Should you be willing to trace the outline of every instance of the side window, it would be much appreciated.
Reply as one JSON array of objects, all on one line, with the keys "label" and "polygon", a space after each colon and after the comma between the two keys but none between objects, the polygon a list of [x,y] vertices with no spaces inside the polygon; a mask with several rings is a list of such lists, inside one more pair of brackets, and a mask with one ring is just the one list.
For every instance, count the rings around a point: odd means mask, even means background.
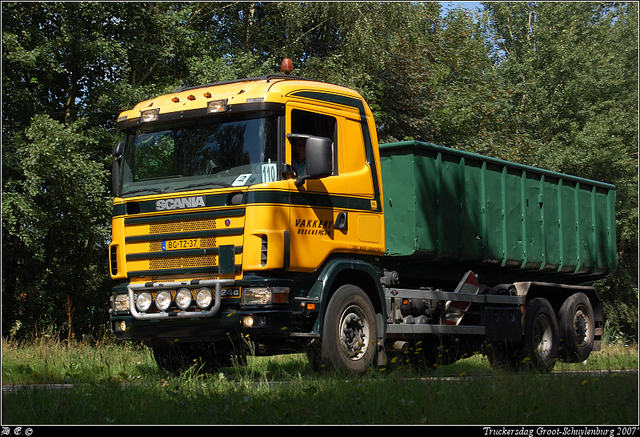
[{"label": "side window", "polygon": [[291,113],[291,134],[301,134],[299,138],[294,136],[290,139],[291,147],[292,165],[298,176],[306,176],[306,149],[304,136],[310,135],[329,138],[333,141],[334,171],[335,175],[337,167],[336,157],[337,143],[337,122],[335,117],[301,110],[294,109]]}]

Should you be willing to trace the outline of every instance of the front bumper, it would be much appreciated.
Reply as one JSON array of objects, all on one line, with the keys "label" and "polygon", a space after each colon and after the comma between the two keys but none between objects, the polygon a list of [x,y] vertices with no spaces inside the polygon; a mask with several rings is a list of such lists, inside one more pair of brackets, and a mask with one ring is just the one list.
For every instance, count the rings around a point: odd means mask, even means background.
[{"label": "front bumper", "polygon": [[[114,288],[114,297],[128,295],[128,304],[117,311],[115,304],[110,312],[110,328],[118,339],[137,340],[168,339],[172,341],[178,340],[182,342],[212,342],[224,340],[237,340],[248,335],[252,340],[278,343],[291,337],[293,332],[309,332],[309,315],[303,313],[299,302],[294,299],[266,304],[250,304],[241,302],[241,290],[251,287],[292,288],[292,284],[289,280],[262,278],[258,277],[239,281],[231,279],[195,280],[188,282],[141,283],[135,284],[124,283]],[[154,294],[160,290],[183,288],[196,289],[202,287],[215,288],[215,301],[208,311],[192,308],[188,311],[175,311],[161,312],[156,309],[142,314],[135,305],[135,296],[144,290]]]},{"label": "front bumper", "polygon": [[[137,319],[130,314],[112,315],[110,322],[112,331],[118,339],[141,340],[163,339],[176,340],[183,342],[213,342],[225,339],[237,340],[248,335],[256,341],[288,338],[293,324],[293,314],[290,309],[258,308],[242,310],[236,310],[234,306],[224,307],[214,316],[206,318],[169,318],[146,320]],[[247,316],[256,316],[265,317],[266,323],[260,326],[249,327],[243,326],[242,319]]]}]

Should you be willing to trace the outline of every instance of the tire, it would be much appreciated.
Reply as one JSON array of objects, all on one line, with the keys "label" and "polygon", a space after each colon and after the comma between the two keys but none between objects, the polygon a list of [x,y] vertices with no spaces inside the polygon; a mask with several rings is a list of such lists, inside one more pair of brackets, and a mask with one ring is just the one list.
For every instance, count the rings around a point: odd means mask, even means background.
[{"label": "tire", "polygon": [[155,342],[149,345],[151,346],[153,352],[153,356],[156,363],[161,370],[177,375],[190,367],[193,363],[193,359],[188,348],[178,344],[166,342]]},{"label": "tire", "polygon": [[588,357],[593,347],[594,340],[595,324],[594,314],[592,306],[587,296],[583,293],[575,293],[565,300],[558,314],[558,324],[560,340],[562,345],[561,353],[564,361],[572,363],[585,361]]},{"label": "tire", "polygon": [[246,352],[242,350],[235,350],[231,345],[227,345],[225,340],[221,342],[208,344],[184,344],[164,342],[155,342],[150,345],[153,351],[153,355],[157,364],[160,369],[176,375],[180,374],[196,365],[198,373],[216,373],[220,368],[225,367],[243,366],[246,365]]},{"label": "tire", "polygon": [[325,315],[321,351],[321,361],[332,369],[357,374],[361,374],[371,367],[376,356],[377,346],[377,326],[375,312],[370,300],[363,290],[356,286],[349,284],[339,287],[328,304]]},{"label": "tire", "polygon": [[505,344],[491,344],[485,353],[492,369],[501,372],[514,371],[520,368],[519,364],[522,362],[521,354],[521,345],[518,346]]},{"label": "tire", "polygon": [[306,347],[305,352],[310,366],[313,372],[319,373],[327,368],[323,361],[321,355],[321,350],[319,344],[312,343]]},{"label": "tire", "polygon": [[486,352],[490,365],[493,369],[499,371],[520,371],[530,369],[535,369],[540,372],[545,373],[551,372],[559,356],[559,331],[557,319],[553,308],[547,300],[542,298],[535,298],[527,303],[524,316],[525,320],[524,335],[521,341],[516,344],[493,344]]},{"label": "tire", "polygon": [[557,319],[554,310],[547,300],[542,298],[534,298],[527,305],[525,311],[525,331],[523,341],[522,353],[523,355],[522,364],[524,368],[532,366],[541,372],[547,373],[552,370],[559,356],[559,333]]}]

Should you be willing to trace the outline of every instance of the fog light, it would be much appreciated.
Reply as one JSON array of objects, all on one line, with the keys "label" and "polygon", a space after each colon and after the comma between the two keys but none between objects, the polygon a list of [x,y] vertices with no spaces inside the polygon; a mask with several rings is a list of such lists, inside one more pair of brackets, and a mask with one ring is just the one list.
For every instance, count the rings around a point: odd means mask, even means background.
[{"label": "fog light", "polygon": [[156,296],[155,302],[156,306],[159,310],[164,312],[168,310],[171,304],[171,295],[168,291],[164,290],[161,290]]},{"label": "fog light", "polygon": [[213,293],[209,288],[203,287],[198,292],[196,296],[196,303],[200,309],[207,309],[211,305],[213,298]]},{"label": "fog light", "polygon": [[247,328],[256,327],[263,327],[267,325],[267,320],[266,316],[244,316],[242,320],[242,322],[243,326]]},{"label": "fog light", "polygon": [[144,312],[148,311],[151,306],[153,300],[151,294],[147,292],[141,292],[137,297],[136,302],[136,306],[139,312]]},{"label": "fog light", "polygon": [[121,321],[119,325],[119,330],[126,332],[127,330],[127,326],[125,321]]},{"label": "fog light", "polygon": [[119,294],[115,296],[114,305],[114,309],[117,311],[128,311],[129,309],[129,298],[128,294]]},{"label": "fog light", "polygon": [[185,288],[181,288],[177,293],[175,299],[176,304],[179,309],[185,310],[191,305],[192,299],[191,291]]}]

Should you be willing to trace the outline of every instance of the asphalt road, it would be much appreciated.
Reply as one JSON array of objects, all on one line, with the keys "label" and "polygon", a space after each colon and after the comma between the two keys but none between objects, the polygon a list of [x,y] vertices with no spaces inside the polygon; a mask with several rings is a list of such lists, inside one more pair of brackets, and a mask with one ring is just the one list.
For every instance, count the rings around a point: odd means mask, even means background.
[{"label": "asphalt road", "polygon": [[[44,389],[49,390],[71,390],[76,387],[85,385],[87,384],[70,384],[36,384],[14,385],[2,385],[2,394],[8,394],[15,393],[25,389],[36,390]],[[547,376],[549,376],[582,374],[591,376],[606,375],[616,373],[638,373],[638,369],[624,370],[607,370],[587,371],[553,372]],[[480,374],[476,375],[468,374],[464,376],[456,375],[443,375],[420,377],[415,379],[426,380],[455,380],[466,379],[476,377],[492,377],[492,374]],[[275,383],[280,382],[276,380],[270,382]],[[281,381],[285,382],[289,381]]]}]

